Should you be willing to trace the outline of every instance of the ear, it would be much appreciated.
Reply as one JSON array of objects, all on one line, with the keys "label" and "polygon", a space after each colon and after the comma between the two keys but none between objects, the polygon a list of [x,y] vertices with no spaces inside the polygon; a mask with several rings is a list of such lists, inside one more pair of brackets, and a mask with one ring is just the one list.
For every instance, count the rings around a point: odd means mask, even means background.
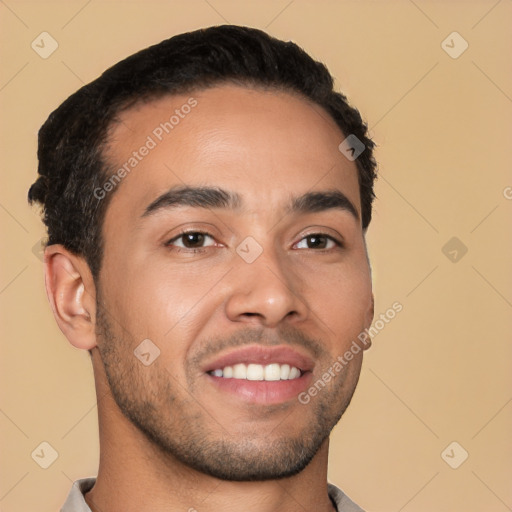
[{"label": "ear", "polygon": [[[371,326],[374,318],[374,296],[373,291],[371,297],[371,302],[369,306],[369,308],[366,314],[365,329],[369,330]],[[366,350],[370,348],[372,343],[370,335],[366,333],[363,349],[364,350]]]},{"label": "ear", "polygon": [[370,328],[374,318],[374,295],[372,291],[371,298],[371,303],[367,312],[366,324],[366,328]]},{"label": "ear", "polygon": [[58,243],[47,247],[44,254],[45,284],[47,296],[57,323],[62,332],[73,346],[81,349],[90,350],[96,346],[95,324],[96,314],[96,292],[93,278],[88,265],[83,258],[75,255]]}]

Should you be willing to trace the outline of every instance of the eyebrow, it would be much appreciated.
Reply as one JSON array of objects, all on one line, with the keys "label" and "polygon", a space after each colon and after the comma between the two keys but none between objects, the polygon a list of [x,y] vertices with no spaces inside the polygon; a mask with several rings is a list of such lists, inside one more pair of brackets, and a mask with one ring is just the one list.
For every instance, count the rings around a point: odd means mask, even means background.
[{"label": "eyebrow", "polygon": [[[175,186],[158,197],[145,208],[142,217],[148,217],[160,211],[186,206],[202,208],[241,210],[243,203],[242,197],[238,193],[229,191],[218,187],[202,186]],[[292,197],[285,213],[315,213],[335,209],[349,212],[358,222],[360,218],[357,210],[351,201],[339,190],[305,192],[302,196]]]}]

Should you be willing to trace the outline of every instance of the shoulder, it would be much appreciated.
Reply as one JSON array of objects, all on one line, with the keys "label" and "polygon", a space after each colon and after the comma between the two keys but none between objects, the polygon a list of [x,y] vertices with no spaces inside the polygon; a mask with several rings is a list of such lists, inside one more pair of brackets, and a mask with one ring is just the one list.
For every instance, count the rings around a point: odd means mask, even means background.
[{"label": "shoulder", "polygon": [[91,512],[84,498],[84,494],[90,490],[94,485],[96,478],[94,477],[87,478],[76,480],[73,484],[65,502],[60,512]]},{"label": "shoulder", "polygon": [[328,483],[328,493],[332,500],[333,500],[337,507],[338,512],[365,512],[356,504],[340,489],[332,483]]}]

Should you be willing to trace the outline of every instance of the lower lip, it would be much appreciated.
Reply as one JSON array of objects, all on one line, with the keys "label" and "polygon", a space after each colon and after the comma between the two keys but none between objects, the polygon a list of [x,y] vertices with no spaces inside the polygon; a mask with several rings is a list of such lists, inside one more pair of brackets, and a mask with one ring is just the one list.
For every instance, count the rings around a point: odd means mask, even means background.
[{"label": "lower lip", "polygon": [[298,378],[290,380],[270,381],[253,381],[241,379],[217,377],[206,374],[214,386],[218,389],[222,391],[238,397],[243,401],[256,404],[278,404],[298,399],[298,395],[307,389],[311,380],[311,372],[306,372]]}]

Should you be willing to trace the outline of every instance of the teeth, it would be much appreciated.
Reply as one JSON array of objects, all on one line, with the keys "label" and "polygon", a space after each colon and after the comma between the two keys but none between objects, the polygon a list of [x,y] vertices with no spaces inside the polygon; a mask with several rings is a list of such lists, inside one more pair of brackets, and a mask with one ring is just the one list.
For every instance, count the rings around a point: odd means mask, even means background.
[{"label": "teeth", "polygon": [[263,367],[263,366],[256,364],[249,364],[247,367],[247,380],[263,380],[265,371]]},{"label": "teeth", "polygon": [[280,378],[281,380],[285,380],[289,379],[290,369],[290,365],[286,364],[280,366]]},{"label": "teeth", "polygon": [[301,377],[301,372],[298,368],[285,364],[272,363],[265,366],[257,364],[237,364],[233,366],[227,366],[221,369],[215,369],[209,373],[216,377],[231,378],[255,381],[267,381],[290,380]]},{"label": "teeth", "polygon": [[271,381],[275,381],[280,380],[280,365],[276,363],[272,364],[270,364],[266,366],[265,365],[264,376],[264,380]]},{"label": "teeth", "polygon": [[244,364],[236,364],[233,368],[233,378],[238,379],[245,379],[247,378],[247,374],[246,367]]},{"label": "teeth", "polygon": [[300,371],[295,367],[291,367],[289,377],[287,378],[291,379],[289,380],[294,379],[300,376]]}]

